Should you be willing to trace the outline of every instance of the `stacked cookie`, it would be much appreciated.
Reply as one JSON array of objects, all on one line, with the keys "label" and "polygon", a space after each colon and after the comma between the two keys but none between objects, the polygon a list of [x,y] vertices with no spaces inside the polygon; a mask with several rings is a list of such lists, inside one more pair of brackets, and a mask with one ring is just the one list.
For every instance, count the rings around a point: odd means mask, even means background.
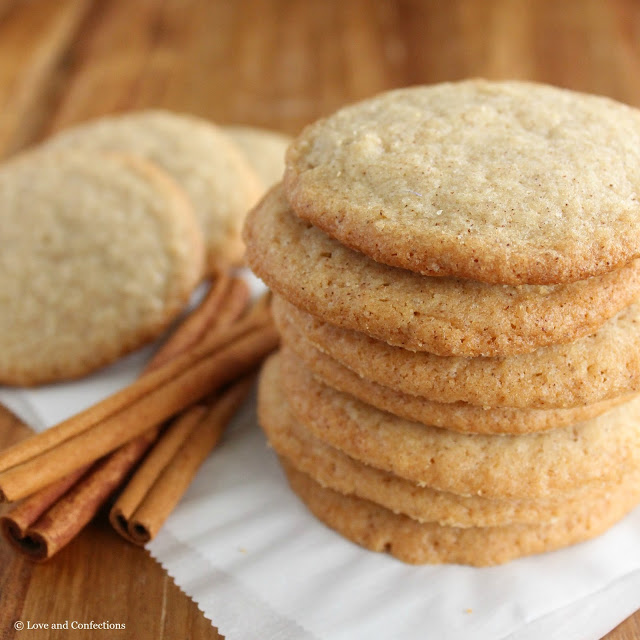
[{"label": "stacked cookie", "polygon": [[347,108],[307,128],[289,149],[284,183],[275,187],[250,214],[245,229],[249,263],[274,292],[274,315],[283,340],[283,350],[265,366],[260,383],[259,417],[270,443],[280,456],[291,486],[318,518],[362,546],[388,552],[407,562],[494,564],[588,539],[604,531],[640,502],[640,306],[640,112],[612,101],[534,84],[471,81],[394,91]]}]

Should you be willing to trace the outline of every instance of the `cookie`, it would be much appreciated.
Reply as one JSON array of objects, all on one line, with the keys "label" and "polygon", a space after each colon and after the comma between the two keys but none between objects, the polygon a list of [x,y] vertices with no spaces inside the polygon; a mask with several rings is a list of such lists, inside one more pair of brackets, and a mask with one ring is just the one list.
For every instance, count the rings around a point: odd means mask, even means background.
[{"label": "cookie", "polygon": [[540,433],[520,435],[495,435],[465,434],[423,425],[386,413],[321,383],[309,371],[289,370],[286,360],[277,360],[274,366],[265,368],[262,379],[267,391],[280,383],[297,420],[318,439],[359,461],[424,486],[465,496],[476,495],[495,498],[543,498],[606,482],[613,482],[640,465],[640,397],[621,405],[603,415],[572,426]]},{"label": "cookie", "polygon": [[640,303],[636,302],[609,321],[594,334],[569,344],[546,347],[532,353],[505,357],[483,358],[442,357],[420,352],[414,353],[371,338],[359,332],[344,330],[319,320],[288,303],[278,296],[274,296],[273,311],[277,325],[286,342],[299,352],[303,351],[295,343],[295,336],[300,333],[317,348],[362,377],[395,390],[443,403],[464,402],[484,407],[507,407],[529,409],[569,408],[592,404],[640,390]]},{"label": "cookie", "polygon": [[307,127],[289,149],[285,177],[287,197],[298,214],[344,243],[384,263],[432,276],[457,276],[490,283],[547,284],[575,281],[610,271],[640,256],[640,111],[611,100],[533,83],[472,81],[407,88],[386,93],[344,109]]},{"label": "cookie", "polygon": [[203,272],[204,244],[188,198],[168,175],[143,159],[97,153],[62,152],[25,154],[0,169],[0,205],[2,209],[0,271],[0,384],[31,385],[82,376],[157,337],[183,308]]},{"label": "cookie", "polygon": [[[465,497],[420,486],[389,473],[364,464],[321,442],[296,421],[281,390],[273,387],[270,394],[261,389],[259,400],[259,421],[272,447],[280,457],[284,457],[292,466],[308,475],[317,483],[346,495],[353,495],[370,500],[396,513],[401,513],[421,522],[435,522],[441,525],[465,528],[472,527],[502,526],[506,524],[551,522],[566,513],[578,510],[585,500],[604,499],[616,486],[603,484],[587,491],[583,489],[546,500],[498,500],[475,496]],[[624,479],[623,483],[628,484],[632,481]]]},{"label": "cookie", "polygon": [[421,424],[449,429],[463,433],[506,434],[529,433],[563,427],[600,415],[614,407],[631,399],[629,394],[594,404],[565,409],[538,409],[486,408],[461,402],[443,403],[396,391],[361,377],[317,349],[289,324],[287,347],[283,349],[282,356],[291,370],[300,369],[306,366],[320,381],[333,388],[351,395],[379,409]]},{"label": "cookie", "polygon": [[153,110],[101,118],[63,131],[45,142],[45,148],[119,152],[135,155],[153,162],[169,173],[182,187],[190,198],[206,243],[208,271],[213,272],[230,264],[239,264],[245,251],[240,236],[245,214],[262,193],[262,185],[246,159],[222,131],[207,121],[193,116]]},{"label": "cookie", "polygon": [[274,184],[282,179],[285,165],[284,161],[286,149],[292,140],[290,136],[283,133],[255,127],[232,125],[223,127],[224,132],[229,136],[245,156],[260,179],[265,191]]},{"label": "cookie", "polygon": [[409,350],[425,351],[446,356],[491,356],[529,352],[541,346],[573,340],[591,333],[640,294],[640,262],[600,277],[566,285],[550,286],[498,286],[451,278],[428,278],[408,271],[379,264],[361,254],[344,247],[319,230],[295,217],[285,201],[281,188],[276,187],[249,215],[244,232],[247,248],[247,258],[254,271],[274,290],[304,310],[343,328],[355,330]]},{"label": "cookie", "polygon": [[544,525],[517,524],[500,527],[487,527],[461,528],[442,526],[435,523],[420,523],[403,515],[399,515],[370,501],[352,496],[346,496],[320,485],[285,461],[281,460],[291,488],[319,520],[348,539],[372,551],[386,552],[404,562],[414,564],[432,564],[449,563],[485,566],[501,564],[519,557],[554,550],[598,536],[628,513],[638,502],[640,492],[637,485],[621,485],[605,499],[585,503],[582,509]]}]

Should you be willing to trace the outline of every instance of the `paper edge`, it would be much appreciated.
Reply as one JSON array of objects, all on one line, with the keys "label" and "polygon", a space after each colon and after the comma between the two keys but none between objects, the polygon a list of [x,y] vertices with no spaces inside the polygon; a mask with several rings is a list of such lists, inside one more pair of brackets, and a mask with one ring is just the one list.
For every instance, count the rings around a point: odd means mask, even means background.
[{"label": "paper edge", "polygon": [[[225,626],[231,626],[238,623],[233,620],[227,620],[225,603],[214,601],[213,606],[208,606],[190,594],[187,587],[180,585],[177,576],[186,566],[185,558],[189,558],[189,563],[196,563],[200,565],[205,565],[211,574],[220,574],[233,582],[234,586],[243,592],[243,603],[239,605],[243,610],[259,615],[257,611],[249,606],[248,602],[259,603],[274,618],[276,623],[282,629],[276,635],[266,636],[277,640],[290,640],[294,638],[298,640],[322,640],[299,622],[276,610],[249,586],[242,583],[235,577],[215,567],[208,558],[194,549],[187,543],[181,540],[164,528],[155,539],[144,549],[154,561],[158,563],[171,579],[186,596],[195,603],[198,609],[225,640],[254,640],[256,628],[265,629],[259,624],[254,625],[251,635],[237,635],[229,636],[225,630]],[[180,558],[175,560],[160,559],[153,549],[154,545],[160,546],[164,544],[179,552]],[[208,614],[209,609],[212,613]]]},{"label": "paper edge", "polygon": [[[636,595],[640,589],[640,568],[615,579],[604,586],[540,617],[527,621],[525,627],[502,636],[499,640],[539,640],[542,636],[548,640],[600,640],[636,612],[640,612],[640,598]],[[598,600],[607,597],[606,610],[602,611],[602,606],[598,607]],[[585,635],[584,628],[589,628],[593,635]],[[570,621],[573,628],[559,625]],[[629,590],[629,583],[636,588]]]}]

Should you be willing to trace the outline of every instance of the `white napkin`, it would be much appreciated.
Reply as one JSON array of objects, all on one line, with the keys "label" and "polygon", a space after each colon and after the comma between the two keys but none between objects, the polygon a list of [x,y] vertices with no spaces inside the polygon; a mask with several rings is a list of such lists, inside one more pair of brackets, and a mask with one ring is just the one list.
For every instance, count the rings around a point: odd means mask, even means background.
[{"label": "white napkin", "polygon": [[[373,639],[496,640],[597,640],[640,606],[640,508],[599,538],[564,550],[517,560],[501,567],[478,569],[459,566],[409,567],[388,556],[362,550],[315,520],[289,489],[275,457],[255,421],[255,402],[251,399],[237,416],[223,441],[205,463],[189,490],[156,539],[149,545],[150,551],[228,640],[369,640]],[[84,380],[30,390],[0,389],[0,399],[39,431],[50,426],[134,380],[153,349],[149,347]]]}]

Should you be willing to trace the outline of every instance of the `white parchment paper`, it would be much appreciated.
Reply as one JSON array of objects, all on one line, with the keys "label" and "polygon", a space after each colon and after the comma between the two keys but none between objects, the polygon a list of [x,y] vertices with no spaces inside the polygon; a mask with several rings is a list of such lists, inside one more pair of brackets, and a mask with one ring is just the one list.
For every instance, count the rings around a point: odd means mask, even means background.
[{"label": "white parchment paper", "polygon": [[[387,556],[362,550],[320,524],[289,490],[280,468],[256,423],[253,397],[237,416],[222,443],[202,467],[194,483],[151,546],[150,551],[228,640],[371,640],[375,639],[494,640],[587,640],[599,638],[640,607],[640,508],[598,539],[560,551],[518,560],[501,567],[480,569],[457,566],[409,567]],[[0,389],[0,400],[41,431],[134,380],[152,351],[149,347],[84,380],[30,390]]]}]

